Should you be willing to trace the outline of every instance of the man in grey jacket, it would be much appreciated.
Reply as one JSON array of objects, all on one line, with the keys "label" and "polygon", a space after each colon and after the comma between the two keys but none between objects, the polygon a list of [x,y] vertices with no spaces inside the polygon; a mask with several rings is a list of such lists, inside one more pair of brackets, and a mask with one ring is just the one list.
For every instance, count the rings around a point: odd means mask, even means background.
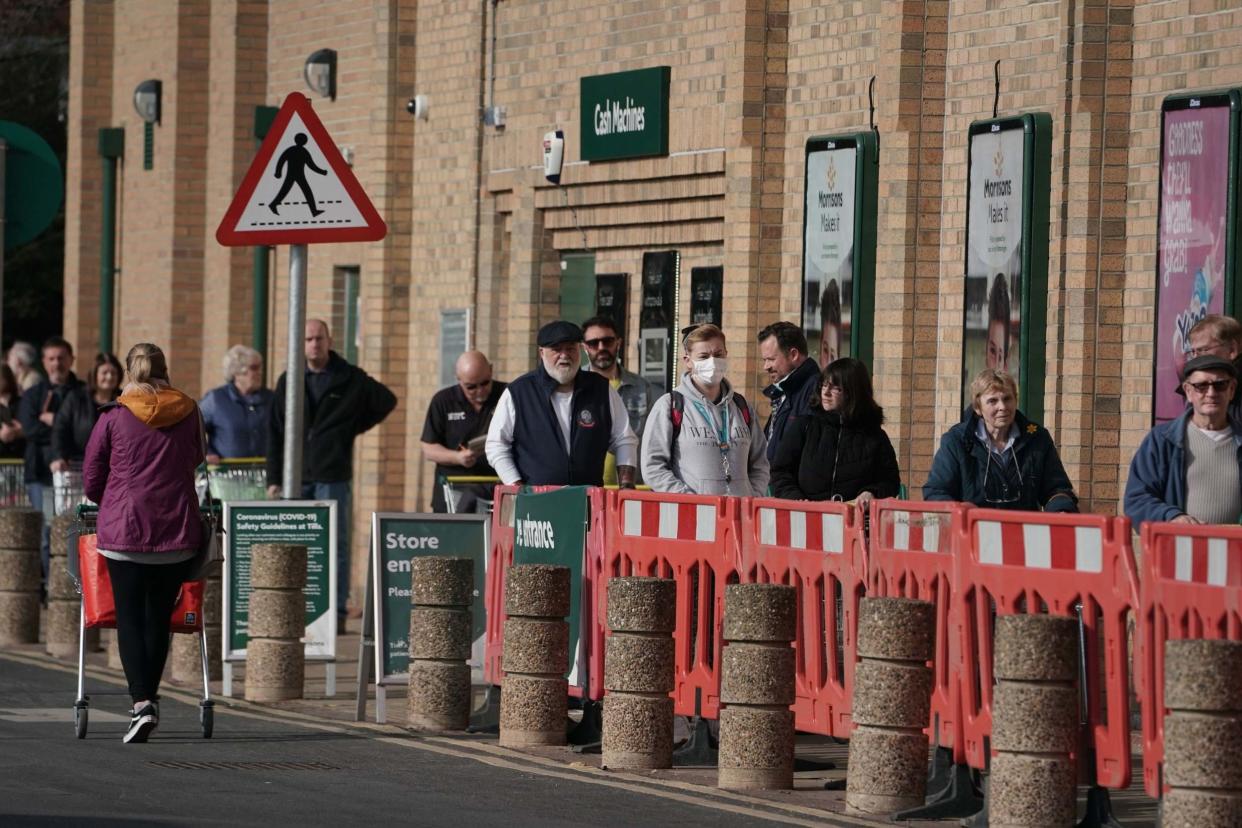
[{"label": "man in grey jacket", "polygon": [[646,422],[642,444],[642,471],[645,482],[655,491],[663,492],[745,496],[764,496],[769,481],[769,464],[766,454],[766,439],[753,409],[740,394],[734,392],[727,379],[727,348],[724,333],[715,325],[702,325],[688,331],[683,344],[683,378],[676,390],[659,398]]}]

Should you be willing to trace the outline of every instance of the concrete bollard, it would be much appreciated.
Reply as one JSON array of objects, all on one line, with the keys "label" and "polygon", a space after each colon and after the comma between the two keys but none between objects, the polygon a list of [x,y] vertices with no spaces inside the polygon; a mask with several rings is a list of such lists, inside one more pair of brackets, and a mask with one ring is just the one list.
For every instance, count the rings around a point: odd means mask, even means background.
[{"label": "concrete bollard", "polygon": [[988,799],[989,824],[995,828],[1021,826],[1034,828],[1072,826],[1075,822],[1077,777],[1071,754],[1076,751],[1079,732],[1079,708],[1075,679],[1078,674],[1078,620],[1072,617],[1018,614],[995,618],[993,718],[992,746],[997,754],[992,758]]},{"label": "concrete bollard", "polygon": [[251,551],[251,584],[244,698],[249,701],[266,702],[302,698],[305,669],[304,647],[301,640],[305,629],[305,588],[307,568],[307,550],[305,546],[278,544],[255,544]]},{"label": "concrete bollard", "polygon": [[796,591],[793,587],[774,584],[733,584],[726,587],[723,632],[724,646],[721,665],[721,702],[718,765],[718,788],[732,790],[793,788],[794,735],[793,714],[789,707],[795,701],[795,671],[794,652],[790,645],[796,635]]},{"label": "concrete bollard", "polygon": [[934,656],[935,606],[930,602],[901,598],[863,598],[859,610],[858,649],[860,660],[856,668],[851,711],[855,729],[850,736],[846,796],[847,812],[861,814],[885,814],[922,805],[926,794],[928,737],[924,730],[929,724],[933,674],[927,663]]},{"label": "concrete bollard", "polygon": [[41,541],[42,513],[25,509],[0,509],[0,646],[38,643],[40,604],[40,589],[42,582]]},{"label": "concrete bollard", "polygon": [[107,634],[106,650],[107,668],[115,670],[123,670],[123,664],[120,656],[118,635],[116,629],[108,629]]},{"label": "concrete bollard", "polygon": [[47,592],[48,601],[45,622],[45,650],[52,657],[69,659],[77,657],[81,606],[81,597],[70,575],[68,542],[74,519],[71,515],[61,514],[52,519],[50,525],[50,553]]},{"label": "concrete bollard", "polygon": [[1169,710],[1164,719],[1164,780],[1171,787],[1163,799],[1161,824],[1167,828],[1219,828],[1242,825],[1242,642],[1214,640],[1167,640],[1165,654],[1165,707]]},{"label": "concrete bollard", "polygon": [[605,643],[604,687],[608,691],[603,707],[602,766],[609,768],[655,769],[672,767],[673,701],[669,694],[674,688],[674,643],[672,635],[675,628],[676,584],[674,580],[642,577],[617,577],[609,580],[607,598],[607,622],[612,634]]},{"label": "concrete bollard", "polygon": [[422,731],[464,730],[469,722],[471,699],[471,672],[466,660],[471,656],[472,636],[471,606],[474,588],[473,560],[469,558],[421,557],[411,559],[411,611],[409,631],[409,690],[407,698],[407,722],[410,729]]},{"label": "concrete bollard", "polygon": [[567,711],[568,625],[564,620],[570,609],[570,572],[567,567],[531,564],[515,566],[509,570],[505,586],[505,607],[508,618],[504,624],[503,687],[501,698],[499,744],[505,747],[521,747],[542,745],[565,745],[567,740]]}]

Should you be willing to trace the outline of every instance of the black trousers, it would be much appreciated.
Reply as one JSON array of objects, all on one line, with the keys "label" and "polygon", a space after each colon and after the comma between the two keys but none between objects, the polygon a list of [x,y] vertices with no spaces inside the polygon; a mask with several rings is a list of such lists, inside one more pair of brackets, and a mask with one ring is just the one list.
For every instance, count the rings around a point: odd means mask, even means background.
[{"label": "black trousers", "polygon": [[116,606],[118,647],[133,702],[156,699],[169,648],[171,615],[183,583],[190,571],[192,560],[174,564],[141,564],[107,558],[107,564]]}]

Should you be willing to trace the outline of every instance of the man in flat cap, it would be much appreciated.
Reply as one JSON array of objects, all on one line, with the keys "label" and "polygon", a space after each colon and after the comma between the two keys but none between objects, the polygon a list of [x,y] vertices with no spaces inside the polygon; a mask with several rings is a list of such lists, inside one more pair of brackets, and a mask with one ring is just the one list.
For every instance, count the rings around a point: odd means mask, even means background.
[{"label": "man in flat cap", "polygon": [[1237,392],[1237,370],[1231,360],[1210,353],[1187,360],[1182,372],[1182,388],[1190,405],[1179,418],[1156,426],[1147,434],[1132,461],[1124,499],[1124,510],[1136,528],[1145,521],[1199,524],[1238,524],[1242,513],[1242,434],[1229,416],[1230,403]]},{"label": "man in flat cap", "polygon": [[538,333],[539,366],[508,385],[499,400],[488,431],[485,456],[504,484],[602,486],[605,458],[610,451],[616,455],[619,486],[633,488],[637,458],[637,438],[630,426],[626,406],[607,379],[596,373],[579,371],[583,334],[577,325],[566,321],[555,321],[543,326]]}]

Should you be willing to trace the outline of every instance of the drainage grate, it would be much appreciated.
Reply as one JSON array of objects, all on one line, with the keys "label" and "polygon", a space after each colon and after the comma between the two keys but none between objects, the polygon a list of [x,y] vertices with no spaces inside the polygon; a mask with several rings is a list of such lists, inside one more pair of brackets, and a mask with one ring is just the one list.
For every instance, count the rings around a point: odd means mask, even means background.
[{"label": "drainage grate", "polygon": [[247,771],[297,771],[301,770],[320,771],[340,770],[340,767],[321,762],[276,762],[218,761],[148,761],[147,766],[165,769],[180,770],[224,770]]}]

